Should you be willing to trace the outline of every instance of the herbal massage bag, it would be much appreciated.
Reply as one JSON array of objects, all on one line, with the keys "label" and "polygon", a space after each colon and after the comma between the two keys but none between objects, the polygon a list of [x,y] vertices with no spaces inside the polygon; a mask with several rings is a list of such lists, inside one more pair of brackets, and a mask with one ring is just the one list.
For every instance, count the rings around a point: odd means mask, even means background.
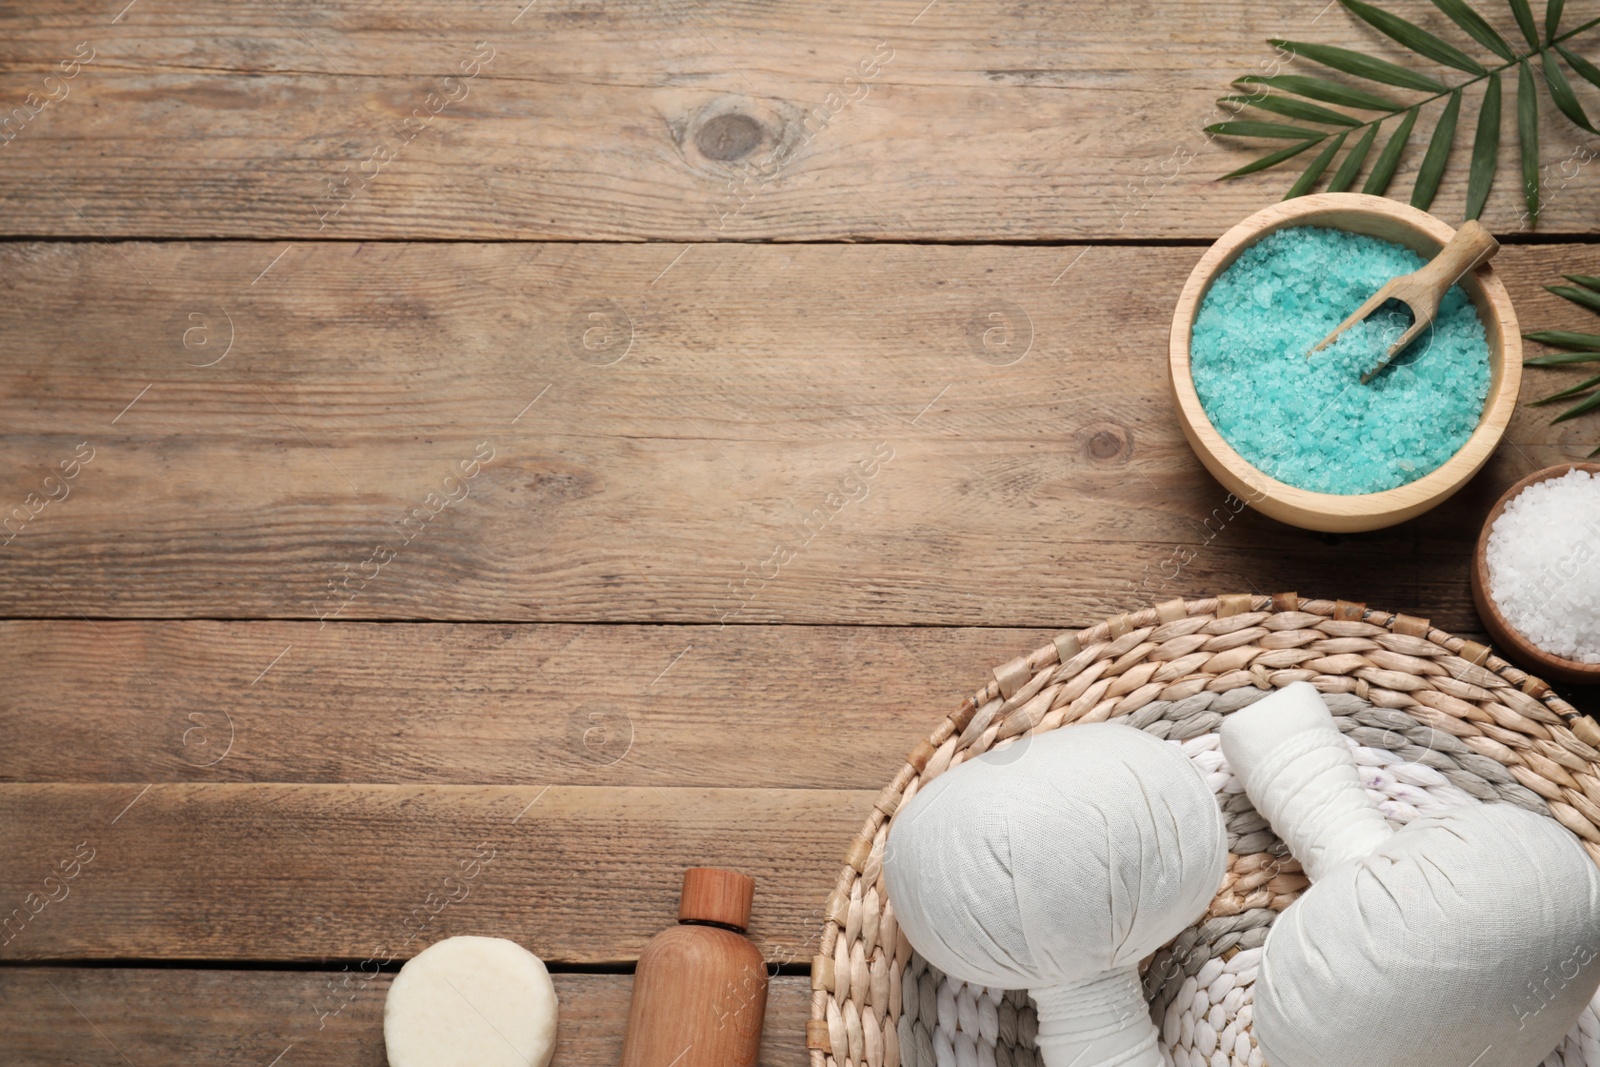
[{"label": "herbal massage bag", "polygon": [[[1244,594],[1159,605],[1070,633],[995,669],[993,677],[916,748],[875,802],[829,896],[812,973],[812,1011],[806,1034],[812,1067],[1038,1065],[1036,1008],[1026,989],[951,979],[917,952],[900,926],[883,867],[891,820],[924,786],[968,760],[1075,723],[1118,722],[1168,743],[1197,769],[1218,803],[1226,833],[1226,872],[1205,912],[1137,967],[1162,1063],[1259,1066],[1268,1059],[1254,1038],[1255,1003],[1267,934],[1311,883],[1226,762],[1218,732],[1226,717],[1300,680],[1320,691],[1355,764],[1362,789],[1391,829],[1473,805],[1511,805],[1565,831],[1593,862],[1600,848],[1600,730],[1547,687],[1479,646],[1412,618],[1345,602]],[[1556,1067],[1600,1067],[1600,1020],[1588,1004],[1545,1062]],[[1543,1011],[1574,987],[1560,976],[1575,966],[1561,959],[1535,989],[1504,990],[1522,1012]],[[1593,968],[1579,949],[1576,962],[1586,980]],[[1506,905],[1508,922],[1533,901]]]}]

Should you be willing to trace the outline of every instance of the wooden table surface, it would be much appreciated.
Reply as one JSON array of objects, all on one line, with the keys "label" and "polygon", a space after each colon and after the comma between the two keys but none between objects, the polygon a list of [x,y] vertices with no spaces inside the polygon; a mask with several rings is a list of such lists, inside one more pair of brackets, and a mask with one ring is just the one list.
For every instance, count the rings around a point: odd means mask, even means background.
[{"label": "wooden table surface", "polygon": [[[26,515],[8,528],[0,574],[0,1044],[6,1064],[381,1065],[383,993],[398,963],[438,937],[471,933],[516,938],[559,972],[562,1067],[615,1063],[636,955],[673,914],[683,867],[728,864],[758,880],[753,936],[776,966],[763,1061],[801,1065],[810,958],[843,848],[905,753],[997,665],[1065,628],[1172,597],[1283,590],[1363,601],[1478,636],[1466,575],[1470,546],[1495,496],[1529,470],[1588,452],[1600,428],[1524,407],[1486,471],[1437,512],[1385,532],[1332,538],[1231,511],[1178,432],[1162,370],[1172,304],[1202,246],[1286,189],[1292,174],[1215,181],[1250,156],[1202,132],[1230,78],[1273,62],[1266,37],[1307,39],[1399,55],[1326,0],[1132,2],[577,0],[489,3],[58,1],[0,6],[0,101],[24,108],[0,132],[0,503]],[[1486,223],[1507,242],[1498,261],[1526,328],[1581,328],[1584,316],[1541,289],[1563,272],[1600,273],[1594,174],[1558,173],[1588,141],[1547,113],[1541,143],[1553,194],[1536,237],[1519,222],[1512,122]],[[1465,167],[1454,168],[1435,211],[1459,220]],[[1394,9],[1433,27],[1432,5],[1395,0]],[[470,867],[464,896],[444,880]]]}]

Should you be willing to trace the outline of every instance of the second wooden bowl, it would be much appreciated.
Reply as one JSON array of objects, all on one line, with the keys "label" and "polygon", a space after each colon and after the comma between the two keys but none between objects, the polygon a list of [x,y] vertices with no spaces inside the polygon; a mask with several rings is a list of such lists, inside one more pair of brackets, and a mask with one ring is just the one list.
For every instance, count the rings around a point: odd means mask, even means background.
[{"label": "second wooden bowl", "polygon": [[1490,351],[1491,381],[1479,427],[1456,454],[1435,470],[1408,484],[1373,494],[1338,495],[1305,490],[1274,479],[1244,459],[1216,430],[1204,411],[1191,377],[1189,348],[1193,325],[1210,284],[1248,247],[1272,231],[1295,226],[1325,226],[1401,243],[1430,260],[1455,233],[1452,227],[1432,215],[1393,200],[1361,194],[1333,193],[1299,197],[1261,210],[1231,229],[1205,253],[1185,284],[1175,310],[1170,336],[1169,369],[1180,422],[1187,438],[1204,465],[1230,492],[1264,513],[1295,526],[1325,532],[1356,532],[1389,526],[1421,514],[1454,494],[1486,461],[1498,443],[1515,407],[1521,380],[1521,337],[1515,313],[1505,288],[1490,264],[1479,268],[1459,282],[1471,298],[1484,325]]},{"label": "second wooden bowl", "polygon": [[1600,684],[1600,664],[1569,660],[1552,654],[1530,641],[1510,625],[1491,596],[1487,560],[1487,547],[1492,528],[1513,498],[1535,483],[1564,475],[1574,468],[1600,475],[1600,463],[1572,462],[1541,469],[1515,483],[1499,499],[1486,520],[1475,547],[1471,579],[1472,594],[1481,621],[1494,642],[1531,671],[1546,680],[1578,684]]}]

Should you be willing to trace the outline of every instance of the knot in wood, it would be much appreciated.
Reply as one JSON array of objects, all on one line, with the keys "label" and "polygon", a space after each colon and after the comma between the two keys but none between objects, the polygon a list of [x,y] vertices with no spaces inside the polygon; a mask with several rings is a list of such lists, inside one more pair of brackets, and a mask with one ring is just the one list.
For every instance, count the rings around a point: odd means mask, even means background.
[{"label": "knot in wood", "polygon": [[1132,454],[1132,436],[1126,427],[1110,422],[1094,424],[1087,430],[1086,450],[1089,460],[1096,465],[1121,465],[1127,463]]},{"label": "knot in wood", "polygon": [[699,152],[708,159],[726,162],[737,160],[751,153],[761,144],[765,136],[765,130],[754,118],[738,113],[730,113],[715,116],[704,123],[695,134],[694,141]]}]

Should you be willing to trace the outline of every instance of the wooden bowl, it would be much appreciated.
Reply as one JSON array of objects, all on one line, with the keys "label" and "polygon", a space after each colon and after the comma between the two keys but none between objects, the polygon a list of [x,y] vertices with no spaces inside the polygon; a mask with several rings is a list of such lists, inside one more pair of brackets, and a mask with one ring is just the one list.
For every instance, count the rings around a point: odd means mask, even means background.
[{"label": "wooden bowl", "polygon": [[1492,265],[1485,265],[1461,280],[1484,325],[1490,351],[1491,380],[1480,424],[1461,449],[1440,467],[1413,482],[1381,492],[1347,495],[1320,493],[1291,486],[1260,471],[1228,444],[1207,417],[1193,384],[1189,349],[1193,325],[1203,298],[1213,282],[1249,246],[1273,231],[1292,226],[1321,225],[1402,243],[1430,260],[1454,234],[1453,228],[1432,215],[1393,200],[1364,194],[1330,193],[1300,197],[1263,209],[1229,230],[1200,259],[1179,296],[1170,336],[1169,370],[1180,422],[1186,437],[1203,464],[1232,493],[1270,517],[1307,529],[1329,532],[1351,532],[1378,529],[1415,517],[1448,498],[1482,467],[1498,443],[1515,407],[1521,380],[1521,336],[1512,303]]},{"label": "wooden bowl", "polygon": [[1513,498],[1532,484],[1564,475],[1574,468],[1600,475],[1600,463],[1570,462],[1539,470],[1515,483],[1499,499],[1488,515],[1476,544],[1471,577],[1472,595],[1482,623],[1493,640],[1531,671],[1547,680],[1576,684],[1600,684],[1600,664],[1575,661],[1553,655],[1531,642],[1509,624],[1490,595],[1486,552],[1491,529]]}]

